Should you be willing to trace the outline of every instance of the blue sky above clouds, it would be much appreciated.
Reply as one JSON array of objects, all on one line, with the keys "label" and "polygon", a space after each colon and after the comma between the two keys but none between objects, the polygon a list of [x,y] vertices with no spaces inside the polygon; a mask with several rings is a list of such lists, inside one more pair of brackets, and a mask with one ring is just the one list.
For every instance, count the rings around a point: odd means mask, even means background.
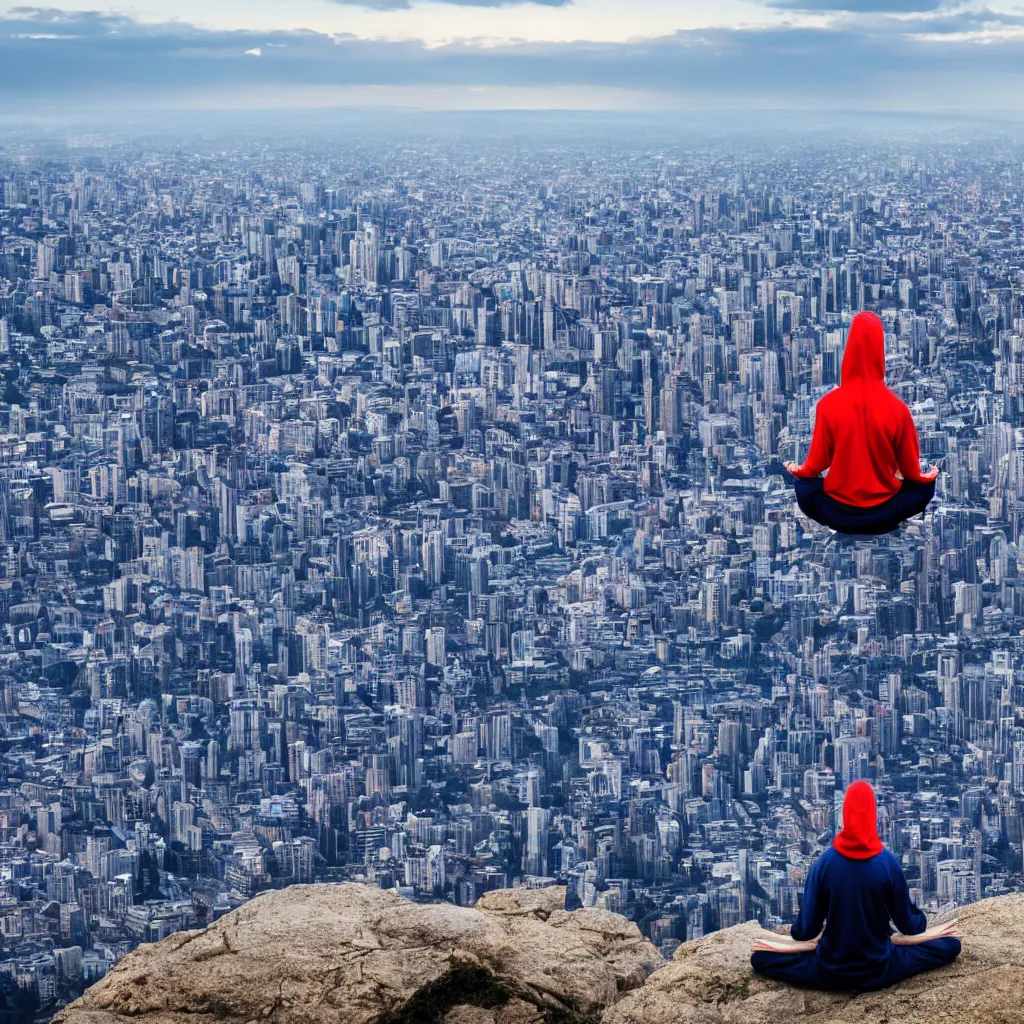
[{"label": "blue sky above clouds", "polygon": [[710,108],[1018,111],[1024,94],[1024,1],[983,3],[924,0],[549,0],[529,3],[500,0],[176,0],[171,21],[164,2],[145,0],[98,10],[95,0],[68,0],[57,8],[7,7],[0,1],[0,105],[47,109],[99,105],[121,110],[146,106],[243,109],[349,106],[390,106],[450,109],[533,108],[685,111]]}]

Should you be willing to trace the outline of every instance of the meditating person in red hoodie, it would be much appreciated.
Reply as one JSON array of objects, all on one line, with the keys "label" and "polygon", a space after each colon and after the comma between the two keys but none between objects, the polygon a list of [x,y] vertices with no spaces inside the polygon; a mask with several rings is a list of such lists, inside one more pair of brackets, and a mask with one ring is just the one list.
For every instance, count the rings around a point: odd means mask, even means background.
[{"label": "meditating person in red hoodie", "polygon": [[826,394],[817,404],[815,425],[810,450],[803,464],[785,463],[785,467],[793,476],[799,508],[811,519],[844,534],[877,535],[893,532],[906,520],[924,511],[933,497],[938,468],[922,473],[917,431],[908,407],[885,384],[884,326],[876,314],[861,313],[854,318],[849,331],[842,365],[841,386]]},{"label": "meditating person in red hoodie", "polygon": [[856,780],[847,790],[843,806],[843,827],[828,850],[814,863],[807,877],[799,914],[789,937],[766,933],[754,943],[751,964],[756,973],[778,980],[819,989],[865,991],[887,987],[919,973],[951,963],[962,951],[955,920],[928,930],[925,916],[911,901],[905,876],[897,858],[884,848],[877,833],[875,793],[868,783]]}]

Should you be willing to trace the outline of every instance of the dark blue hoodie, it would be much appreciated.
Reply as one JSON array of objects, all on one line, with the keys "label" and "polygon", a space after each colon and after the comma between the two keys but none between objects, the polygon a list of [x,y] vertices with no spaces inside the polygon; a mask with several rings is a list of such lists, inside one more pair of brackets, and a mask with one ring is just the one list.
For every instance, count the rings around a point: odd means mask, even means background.
[{"label": "dark blue hoodie", "polygon": [[895,948],[890,941],[890,920],[903,935],[919,934],[927,929],[926,917],[911,901],[905,876],[897,859],[886,849],[866,859],[853,859],[831,848],[816,861],[809,872],[799,915],[791,933],[793,938],[802,941],[813,939],[824,931],[816,951],[823,968],[846,978],[854,988],[861,982],[867,984],[885,970],[888,959]]}]

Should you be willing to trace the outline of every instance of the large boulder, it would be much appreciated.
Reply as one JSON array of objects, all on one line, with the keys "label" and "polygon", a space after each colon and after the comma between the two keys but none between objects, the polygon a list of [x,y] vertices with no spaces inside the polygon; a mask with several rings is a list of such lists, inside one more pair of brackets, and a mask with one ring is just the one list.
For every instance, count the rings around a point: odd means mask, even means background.
[{"label": "large boulder", "polygon": [[129,954],[107,976],[54,1018],[55,1024],[193,1024],[210,1021],[321,1024],[564,1024],[592,1019],[664,963],[654,947],[623,917],[597,910],[564,911],[565,889],[506,890],[486,895],[474,909],[409,902],[390,892],[358,885],[299,886],[261,895],[204,930],[178,934]]},{"label": "large boulder", "polygon": [[596,910],[564,911],[564,889],[494,891],[472,908],[406,902],[390,892],[354,885],[296,887],[260,896],[204,931],[179,934],[127,956],[109,976],[53,1019],[60,1024],[263,1024],[679,1024],[1024,1024],[1024,896],[1003,897],[966,907],[960,915],[965,950],[956,963],[881,992],[856,996],[800,990],[756,977],[749,968],[750,946],[759,929],[748,923],[682,946],[667,966],[633,924],[616,915]]},{"label": "large boulder", "polygon": [[750,946],[759,929],[756,924],[744,924],[679,947],[672,962],[657,973],[641,988],[628,994],[605,1012],[603,1024],[941,1024],[1024,1024],[1024,895],[982,901],[959,912],[964,951],[951,966],[918,976],[891,989],[856,996],[803,990],[760,978],[750,971]]}]

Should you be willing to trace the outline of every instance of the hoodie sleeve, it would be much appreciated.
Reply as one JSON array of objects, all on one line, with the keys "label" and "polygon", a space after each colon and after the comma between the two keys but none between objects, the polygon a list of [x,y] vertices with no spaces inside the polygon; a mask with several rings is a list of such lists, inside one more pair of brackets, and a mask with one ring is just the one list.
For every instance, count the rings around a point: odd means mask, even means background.
[{"label": "hoodie sleeve", "polygon": [[828,421],[827,408],[824,399],[818,403],[811,445],[805,460],[792,475],[807,479],[817,477],[831,465],[834,449],[834,440],[831,427]]},{"label": "hoodie sleeve", "polygon": [[823,854],[811,867],[806,880],[798,917],[791,929],[791,937],[797,941],[808,941],[816,937],[822,932],[828,905],[828,896],[824,889],[822,876],[824,872],[823,863],[827,857]]},{"label": "hoodie sleeve", "polygon": [[902,935],[919,935],[927,929],[927,917],[911,901],[905,876],[899,863],[895,857],[891,857],[890,873],[892,877],[893,893],[893,905],[889,908],[891,919]]},{"label": "hoodie sleeve", "polygon": [[920,453],[918,433],[910,411],[905,404],[900,401],[901,415],[895,447],[898,467],[903,479],[914,482],[924,482],[920,466]]}]

